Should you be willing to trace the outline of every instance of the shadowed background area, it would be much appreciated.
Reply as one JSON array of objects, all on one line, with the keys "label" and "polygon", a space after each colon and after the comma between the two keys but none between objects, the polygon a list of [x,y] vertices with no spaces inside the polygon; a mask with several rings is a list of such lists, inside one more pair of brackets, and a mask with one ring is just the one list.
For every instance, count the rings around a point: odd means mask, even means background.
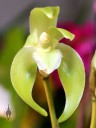
[{"label": "shadowed background area", "polygon": [[[72,42],[68,41],[70,40],[64,39],[60,41],[69,45],[75,49],[79,54],[83,60],[85,68],[86,74],[86,85],[83,97],[81,102],[78,108],[74,113],[68,120],[63,123],[60,124],[60,128],[89,128],[91,111],[91,101],[89,88],[88,83],[90,67],[90,63],[93,55],[96,48],[96,0],[50,0],[52,1],[46,0],[26,0],[28,1],[20,0],[1,0],[0,3],[0,91],[3,93],[0,93],[0,127],[5,128],[5,127],[10,128],[46,128],[50,128],[51,126],[49,117],[45,118],[38,114],[21,100],[13,88],[13,87],[10,80],[10,68],[13,58],[20,48],[21,49],[24,44],[29,33],[29,16],[30,12],[34,7],[55,6],[60,6],[60,12],[57,26],[63,28],[64,28],[75,34],[75,38]],[[58,77],[57,71],[54,71],[51,76],[50,80],[51,80],[53,96],[54,97],[54,101],[57,117],[59,117],[63,110],[65,104],[65,100],[66,98],[62,88],[62,86]],[[41,82],[40,77],[38,74],[35,84],[33,92],[33,96],[36,102],[46,109],[47,110],[48,110],[44,89],[42,85],[42,80]],[[6,112],[8,109],[8,105],[11,112],[11,114],[9,120],[6,116]]]}]

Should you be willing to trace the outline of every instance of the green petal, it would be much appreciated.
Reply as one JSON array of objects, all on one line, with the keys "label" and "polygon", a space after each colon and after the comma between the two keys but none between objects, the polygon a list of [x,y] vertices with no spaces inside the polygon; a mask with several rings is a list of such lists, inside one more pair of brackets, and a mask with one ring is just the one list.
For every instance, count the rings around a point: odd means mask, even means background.
[{"label": "green petal", "polygon": [[68,31],[64,29],[54,27],[50,27],[48,31],[48,32],[52,38],[54,38],[58,40],[62,40],[60,39],[65,38],[72,40],[74,39],[75,35]]},{"label": "green petal", "polygon": [[67,119],[71,116],[78,106],[82,96],[84,88],[85,82],[85,75],[83,63],[79,55],[70,47],[66,45],[60,43],[58,47],[62,52],[63,56],[61,64],[58,70],[60,80],[61,80],[65,93],[66,97],[66,102],[64,110],[58,121],[61,122],[62,122]]},{"label": "green petal", "polygon": [[30,16],[30,33],[31,33],[35,30],[33,29],[37,29],[38,35],[39,36],[42,32],[46,32],[50,26],[56,26],[57,22],[57,19],[59,11],[59,7],[57,6],[53,6],[55,7],[51,7],[39,8],[35,8],[31,11]]},{"label": "green petal", "polygon": [[26,41],[25,46],[30,47],[31,46],[32,47],[36,47],[34,46],[38,45],[38,40],[36,28],[28,37]]},{"label": "green petal", "polygon": [[27,48],[23,48],[18,52],[13,61],[11,68],[11,80],[14,88],[20,97],[30,106],[35,110],[41,114],[45,116],[47,116],[47,112],[44,109],[39,106],[38,105],[33,99],[32,96],[32,92],[34,83],[36,76],[37,67],[34,61],[32,56],[33,50],[30,46],[30,49],[29,47]]}]

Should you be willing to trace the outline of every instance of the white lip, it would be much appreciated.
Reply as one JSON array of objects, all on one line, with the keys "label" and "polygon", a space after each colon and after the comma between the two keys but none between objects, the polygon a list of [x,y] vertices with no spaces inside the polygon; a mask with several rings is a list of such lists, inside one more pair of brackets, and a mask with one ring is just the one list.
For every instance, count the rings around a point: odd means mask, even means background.
[{"label": "white lip", "polygon": [[42,51],[37,51],[33,53],[33,57],[36,62],[39,69],[39,70],[43,70],[46,74],[50,74],[59,67],[62,59],[62,55],[60,51],[56,49],[54,49],[54,50],[48,53],[46,53]]}]

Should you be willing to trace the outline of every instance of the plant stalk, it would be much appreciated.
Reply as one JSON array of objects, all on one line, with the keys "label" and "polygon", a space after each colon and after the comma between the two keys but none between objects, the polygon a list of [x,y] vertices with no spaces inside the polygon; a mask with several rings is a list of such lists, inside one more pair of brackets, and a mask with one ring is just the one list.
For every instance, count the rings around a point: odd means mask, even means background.
[{"label": "plant stalk", "polygon": [[52,128],[59,128],[59,126],[56,116],[54,105],[53,99],[50,86],[49,81],[49,77],[45,78],[43,78],[43,82],[46,95],[48,105],[50,116]]},{"label": "plant stalk", "polygon": [[92,112],[91,123],[90,128],[96,128],[96,100],[92,100]]},{"label": "plant stalk", "polygon": [[90,128],[96,128],[96,51],[91,62],[91,67],[89,81],[89,85],[91,94],[92,104],[92,110],[91,121]]}]

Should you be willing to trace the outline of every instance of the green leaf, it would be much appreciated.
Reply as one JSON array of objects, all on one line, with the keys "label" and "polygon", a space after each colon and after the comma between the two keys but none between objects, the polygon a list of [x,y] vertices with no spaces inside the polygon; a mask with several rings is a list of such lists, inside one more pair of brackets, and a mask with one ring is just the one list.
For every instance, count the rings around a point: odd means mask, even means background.
[{"label": "green leaf", "polygon": [[64,110],[58,121],[61,122],[65,121],[67,119],[71,116],[78,106],[82,96],[84,88],[85,82],[85,75],[83,63],[79,55],[70,47],[64,44],[62,44],[60,43],[58,47],[61,51],[63,55],[62,61],[60,66],[58,70],[59,76],[60,79],[64,89],[66,97],[66,102]]},{"label": "green leaf", "polygon": [[49,28],[48,32],[52,38],[54,38],[58,40],[62,40],[60,39],[65,38],[72,40],[74,39],[75,35],[70,32],[66,30],[61,28],[57,28],[52,26],[52,27]]},{"label": "green leaf", "polygon": [[20,97],[30,106],[35,110],[41,114],[45,116],[47,116],[47,112],[42,108],[39,106],[38,105],[33,99],[32,96],[32,92],[36,76],[37,67],[34,61],[32,56],[33,50],[31,47],[24,47],[26,48],[22,48],[16,55],[12,63],[11,70],[11,80],[14,88]]},{"label": "green leaf", "polygon": [[53,6],[55,7],[51,7],[39,8],[35,8],[31,11],[30,16],[30,33],[31,33],[35,30],[33,29],[37,29],[38,35],[39,37],[42,32],[46,32],[50,26],[56,26],[57,22],[57,19],[59,11],[59,7],[57,6]]},{"label": "green leaf", "polygon": [[20,26],[12,28],[11,28],[7,31],[5,32],[3,36],[4,44],[2,48],[1,50],[0,48],[0,83],[1,83],[9,89],[9,88],[12,89],[11,83],[10,80],[10,68],[12,61],[14,57],[17,52],[18,51],[19,51],[22,46],[23,46],[25,38],[25,33],[24,29]]},{"label": "green leaf", "polygon": [[24,45],[23,44],[25,37],[25,33],[23,29],[24,28],[18,27],[14,28],[12,28],[8,31],[5,33],[4,38],[4,43],[5,41],[4,45],[4,49],[3,47],[2,52],[0,56],[0,63],[7,65],[7,67],[10,65],[13,58],[17,51],[21,49],[20,48]]}]

